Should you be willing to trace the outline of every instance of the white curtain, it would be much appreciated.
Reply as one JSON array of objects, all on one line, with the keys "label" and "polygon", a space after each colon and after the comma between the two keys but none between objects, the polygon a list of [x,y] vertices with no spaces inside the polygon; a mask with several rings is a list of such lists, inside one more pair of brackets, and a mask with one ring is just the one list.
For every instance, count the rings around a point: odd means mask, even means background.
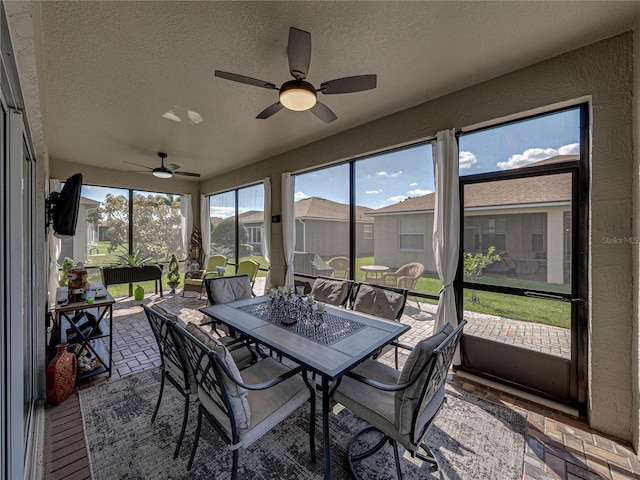
[{"label": "white curtain", "polygon": [[[49,301],[53,303],[55,300],[56,290],[59,285],[59,267],[57,260],[61,253],[61,239],[54,235],[53,226],[49,225],[47,232],[47,237],[49,256],[49,277],[48,281]],[[60,192],[61,181],[52,179],[50,182],[50,192]]]},{"label": "white curtain", "polygon": [[282,226],[283,242],[285,262],[285,286],[294,285],[294,268],[293,263],[294,259],[295,239],[295,225],[294,198],[295,178],[288,172],[282,173]]},{"label": "white curtain", "polygon": [[[435,198],[433,244],[436,267],[440,279],[443,285],[440,294],[434,331],[438,330],[447,322],[455,327],[458,323],[457,311],[453,285],[458,263],[459,253],[460,225],[459,184],[458,169],[459,169],[458,150],[454,129],[438,132],[435,146],[434,159]],[[459,359],[454,359],[455,364],[459,364]]]},{"label": "white curtain", "polygon": [[180,195],[181,226],[183,247],[185,252],[185,258],[189,258],[190,254],[190,243],[193,226],[193,220],[192,197],[190,194]]},{"label": "white curtain", "polygon": [[[270,265],[271,228],[271,181],[270,177],[266,177],[263,181],[264,191],[264,219],[263,224],[262,247],[263,256],[266,263]],[[271,287],[271,268],[267,272],[265,283],[265,293],[267,293]]]},{"label": "white curtain", "polygon": [[203,262],[202,269],[206,266],[210,255],[211,233],[211,225],[209,205],[209,198],[203,194],[201,197],[201,213],[200,224]]}]

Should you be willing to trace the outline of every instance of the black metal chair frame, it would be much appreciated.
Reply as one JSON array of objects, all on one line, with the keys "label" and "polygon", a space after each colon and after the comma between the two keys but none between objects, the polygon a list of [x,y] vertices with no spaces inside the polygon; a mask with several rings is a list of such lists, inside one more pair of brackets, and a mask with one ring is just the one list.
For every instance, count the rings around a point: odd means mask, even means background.
[{"label": "black metal chair frame", "polygon": [[235,447],[240,443],[240,435],[234,417],[228,393],[224,384],[223,374],[239,386],[254,391],[268,389],[301,372],[304,381],[310,392],[310,425],[309,429],[311,458],[312,462],[316,463],[315,440],[315,406],[316,400],[314,387],[308,382],[306,370],[301,367],[294,368],[285,373],[266,382],[250,385],[236,380],[216,352],[211,350],[185,330],[178,333],[186,338],[184,343],[190,363],[199,386],[206,391],[214,389],[218,398],[222,399],[222,403],[216,402],[221,411],[230,418],[231,436],[229,436],[223,427],[198,400],[198,418],[194,441],[187,469],[191,470],[199,441],[203,416],[207,418],[221,437],[232,448],[232,480],[237,480],[239,457],[239,448]]},{"label": "black metal chair frame", "polygon": [[[384,290],[399,294],[403,296],[402,306],[401,307],[396,315],[395,320],[399,322],[402,317],[408,296],[408,290],[396,287],[372,284],[357,283],[352,290],[353,294],[349,302],[350,309],[354,309],[355,301],[362,285],[366,285],[371,288],[380,290]],[[395,352],[394,351],[395,365],[396,369],[398,369],[399,361],[399,348],[406,348],[406,346],[395,341],[388,344],[394,348]],[[385,351],[383,348],[373,355],[374,360],[380,357]]]},{"label": "black metal chair frame", "polygon": [[[179,437],[173,457],[176,458],[179,453],[184,436],[189,412],[189,399],[191,386],[188,384],[190,368],[188,361],[182,353],[184,350],[175,335],[173,327],[175,322],[167,318],[160,313],[150,308],[146,305],[142,305],[148,319],[159,349],[161,362],[161,379],[159,396],[152,416],[151,423],[154,423],[161,403],[166,379],[178,390],[185,400],[184,407],[183,420]],[[182,369],[183,375],[183,381],[174,378],[166,368],[165,363],[166,357]]]},{"label": "black metal chair frame", "polygon": [[[431,472],[437,471],[438,466],[435,458],[423,440],[446,399],[444,398],[433,415],[419,432],[416,432],[418,418],[423,406],[428,404],[439,390],[444,386],[452,360],[461,338],[464,326],[467,322],[463,320],[432,353],[430,359],[415,376],[412,381],[401,384],[385,384],[352,372],[346,375],[374,388],[386,391],[403,391],[420,379],[427,366],[429,366],[429,371],[418,404],[415,408],[412,423],[410,438],[417,439],[410,450],[411,455],[430,464]],[[350,470],[354,478],[359,478],[354,468],[354,463],[366,459],[380,450],[387,442],[393,447],[396,470],[399,479],[402,480],[402,474],[397,441],[381,431],[376,427],[370,425],[354,435],[349,444],[347,451],[347,459]],[[353,447],[361,436],[371,431],[376,431],[382,434],[382,438],[370,449],[357,455],[353,455]],[[338,381],[331,391],[331,396],[338,387],[341,381]],[[409,346],[401,345],[401,347],[411,349]],[[420,447],[425,453],[420,452]]]}]

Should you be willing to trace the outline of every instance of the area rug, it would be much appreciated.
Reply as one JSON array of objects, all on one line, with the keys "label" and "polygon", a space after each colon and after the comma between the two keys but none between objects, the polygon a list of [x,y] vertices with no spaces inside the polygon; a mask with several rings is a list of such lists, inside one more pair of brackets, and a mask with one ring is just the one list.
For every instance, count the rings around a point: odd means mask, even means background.
[{"label": "area rug", "polygon": [[[197,414],[194,401],[180,455],[173,460],[173,453],[182,421],[183,397],[168,383],[156,421],[152,426],[150,421],[159,389],[160,371],[155,368],[81,391],[80,399],[93,479],[230,479],[231,456],[213,428],[205,420],[192,471],[187,472],[186,467],[193,442]],[[450,480],[522,479],[526,421],[519,413],[447,386],[447,401],[428,434],[427,443],[432,449],[440,465],[439,473],[430,474],[429,466],[405,453],[402,463],[404,479],[442,478]],[[317,464],[310,463],[308,428],[308,405],[304,406],[248,449],[240,451],[239,478],[266,479],[320,479],[323,475],[320,405],[318,401],[317,435],[316,440]],[[351,436],[367,425],[339,405],[330,416],[332,476],[335,480],[350,479],[345,453]],[[358,465],[358,471],[362,478],[370,480],[395,478],[395,468],[391,447],[385,446],[381,451]]]}]

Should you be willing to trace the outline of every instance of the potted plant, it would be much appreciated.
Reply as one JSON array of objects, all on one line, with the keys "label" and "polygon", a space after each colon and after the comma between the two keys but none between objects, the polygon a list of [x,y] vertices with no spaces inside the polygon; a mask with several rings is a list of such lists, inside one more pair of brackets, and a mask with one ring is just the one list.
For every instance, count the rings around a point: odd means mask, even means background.
[{"label": "potted plant", "polygon": [[179,285],[180,281],[179,264],[176,255],[172,253],[168,267],[168,271],[167,276],[168,283],[171,288],[170,294],[175,294],[175,288]]},{"label": "potted plant", "polygon": [[69,271],[74,265],[73,259],[66,257],[64,260],[61,271],[59,282],[59,286],[64,287],[68,285],[68,279]]}]

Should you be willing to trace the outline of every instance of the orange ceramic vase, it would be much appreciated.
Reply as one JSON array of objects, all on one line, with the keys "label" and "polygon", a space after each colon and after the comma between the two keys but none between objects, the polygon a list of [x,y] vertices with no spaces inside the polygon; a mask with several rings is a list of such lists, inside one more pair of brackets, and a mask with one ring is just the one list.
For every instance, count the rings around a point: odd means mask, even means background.
[{"label": "orange ceramic vase", "polygon": [[60,404],[72,394],[75,386],[76,372],[76,359],[75,355],[67,351],[67,343],[56,344],[57,354],[49,364],[47,369],[46,386],[47,401],[53,405]]}]

